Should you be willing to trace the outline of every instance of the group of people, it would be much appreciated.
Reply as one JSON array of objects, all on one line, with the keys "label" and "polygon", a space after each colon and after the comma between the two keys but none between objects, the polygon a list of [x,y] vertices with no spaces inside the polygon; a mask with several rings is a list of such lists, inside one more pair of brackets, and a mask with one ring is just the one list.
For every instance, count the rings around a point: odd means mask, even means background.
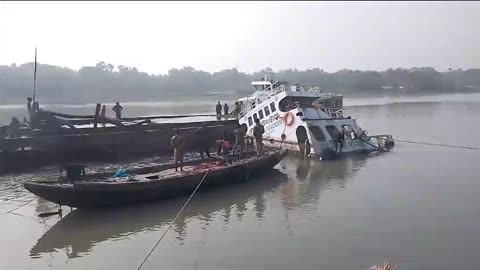
[{"label": "group of people", "polygon": [[[222,113],[222,106],[219,100],[216,106],[216,113],[217,115],[221,115]],[[229,114],[229,107],[227,103],[226,102],[223,106],[223,111],[224,113],[222,114],[227,115]]]},{"label": "group of people", "polygon": [[[222,137],[215,141],[217,149],[217,154],[224,157],[225,162],[230,163],[233,158],[232,153],[235,153],[235,150],[239,149],[239,158],[241,158],[245,150],[245,141],[251,139],[245,135],[247,131],[245,126],[238,124],[233,133],[235,140],[236,141],[232,149],[227,132],[224,132]],[[171,144],[174,150],[174,155],[175,171],[178,171],[178,163],[180,163],[180,170],[183,171],[183,161],[185,145],[185,137],[181,134],[180,129],[176,128],[174,136],[171,137]],[[196,139],[201,158],[204,159],[204,154],[208,157],[210,157],[210,142],[208,138],[206,123],[202,123],[200,127],[195,130]],[[263,125],[261,125],[259,119],[255,119],[256,124],[253,130],[253,135],[258,156],[263,154],[263,145],[262,138],[265,131]]]},{"label": "group of people", "polygon": [[[226,102],[223,106],[223,113],[224,115],[228,115],[231,114],[235,116],[239,114],[241,110],[242,104],[242,102],[238,102],[238,100],[235,104],[234,110],[231,112],[229,112],[229,107],[227,103]],[[219,100],[216,106],[216,112],[217,116],[223,115],[222,114],[222,106],[220,101]]]}]

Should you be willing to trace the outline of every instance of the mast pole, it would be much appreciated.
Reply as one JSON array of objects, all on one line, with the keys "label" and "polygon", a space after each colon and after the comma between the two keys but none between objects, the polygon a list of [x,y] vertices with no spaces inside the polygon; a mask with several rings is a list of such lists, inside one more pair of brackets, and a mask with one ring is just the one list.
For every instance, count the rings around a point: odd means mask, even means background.
[{"label": "mast pole", "polygon": [[35,55],[34,70],[33,87],[33,102],[35,102],[36,98],[35,100],[36,92],[36,82],[37,66],[37,47],[35,47]]}]

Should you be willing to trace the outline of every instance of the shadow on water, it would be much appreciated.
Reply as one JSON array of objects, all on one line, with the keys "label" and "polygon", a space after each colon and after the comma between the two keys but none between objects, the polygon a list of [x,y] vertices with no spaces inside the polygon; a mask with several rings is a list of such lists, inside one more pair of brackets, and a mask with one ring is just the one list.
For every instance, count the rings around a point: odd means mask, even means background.
[{"label": "shadow on water", "polygon": [[[43,254],[47,254],[61,250],[65,250],[69,258],[79,257],[83,253],[89,252],[98,243],[124,238],[133,234],[145,231],[155,231],[169,224],[175,216],[187,198],[183,197],[172,200],[145,205],[94,211],[90,211],[77,209],[66,216],[45,233],[30,250],[30,257],[39,258]],[[223,210],[224,223],[227,225],[230,221],[232,212],[236,211],[237,218],[241,219],[247,209],[246,204],[252,201],[258,217],[262,216],[265,209],[264,194],[273,191],[288,179],[286,175],[278,170],[274,170],[269,174],[261,177],[257,180],[211,190],[199,191],[194,198],[178,218],[172,227],[172,231],[181,242],[185,238],[187,222],[190,218],[194,217],[206,222],[207,227],[215,214]],[[232,210],[233,206],[237,210]]]}]

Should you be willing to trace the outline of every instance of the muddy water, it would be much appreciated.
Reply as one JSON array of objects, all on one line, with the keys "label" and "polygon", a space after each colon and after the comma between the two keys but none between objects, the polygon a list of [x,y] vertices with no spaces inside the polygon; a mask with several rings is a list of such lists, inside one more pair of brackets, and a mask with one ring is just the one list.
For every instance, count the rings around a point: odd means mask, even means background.
[{"label": "muddy water", "polygon": [[[210,191],[200,191],[177,221],[146,263],[143,269],[365,269],[368,265],[390,261],[405,269],[473,269],[480,264],[480,188],[477,166],[480,162],[480,151],[417,145],[398,142],[393,151],[378,155],[362,156],[336,161],[303,161],[294,156],[287,157],[269,174],[246,183]],[[55,168],[47,168],[35,173],[2,176],[0,183],[0,209],[1,247],[0,268],[107,269],[135,269],[167,228],[186,198],[114,210],[86,211],[63,209],[63,215],[40,218],[38,214],[55,210],[55,206],[24,191],[20,183],[29,179],[43,179],[59,174]],[[398,139],[480,147],[478,120],[480,113],[480,96],[467,94],[463,99],[457,96],[419,102],[405,100],[393,103],[380,99],[354,103],[347,111],[371,134],[388,132]],[[152,160],[146,159],[143,163],[166,160],[158,158]],[[26,205],[10,213],[6,213],[26,203]]]}]

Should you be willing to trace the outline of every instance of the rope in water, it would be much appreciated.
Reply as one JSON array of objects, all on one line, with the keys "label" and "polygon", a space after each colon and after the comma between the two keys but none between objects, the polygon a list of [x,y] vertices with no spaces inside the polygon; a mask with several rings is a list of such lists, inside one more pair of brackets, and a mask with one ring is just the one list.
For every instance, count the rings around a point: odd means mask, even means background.
[{"label": "rope in water", "polygon": [[32,199],[17,207],[5,213],[6,214],[12,213],[13,212],[27,205],[36,199],[38,197],[36,197]]},{"label": "rope in water", "polygon": [[379,149],[379,147],[378,147],[373,144],[372,144],[366,140],[363,139],[359,137],[358,139],[359,139],[364,142],[373,147],[376,149]]},{"label": "rope in water", "polygon": [[480,148],[477,147],[467,146],[452,145],[435,143],[429,143],[416,141],[404,140],[395,139],[395,141],[403,142],[405,143],[420,144],[434,146],[448,147],[453,148],[457,148],[475,150],[480,150]]},{"label": "rope in water", "polygon": [[140,270],[143,266],[144,264],[159,244],[176,220],[186,207],[195,194],[206,177],[210,170],[207,170],[207,171],[188,199],[180,210],[174,218],[170,223],[166,230],[154,246],[149,253],[138,267],[137,270]]}]

